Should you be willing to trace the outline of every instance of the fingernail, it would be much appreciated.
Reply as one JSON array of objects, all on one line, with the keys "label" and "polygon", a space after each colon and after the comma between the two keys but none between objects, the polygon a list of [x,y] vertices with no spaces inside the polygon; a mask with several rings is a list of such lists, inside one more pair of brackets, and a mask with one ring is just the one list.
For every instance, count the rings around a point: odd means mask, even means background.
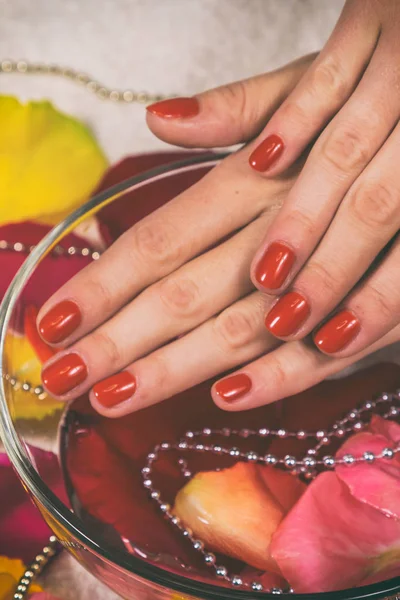
[{"label": "fingernail", "polygon": [[295,261],[295,254],[293,250],[283,243],[279,242],[273,242],[268,248],[258,263],[255,273],[255,278],[260,285],[267,289],[278,289],[283,285]]},{"label": "fingernail", "polygon": [[252,384],[251,379],[247,375],[243,374],[237,374],[226,378],[223,380],[216,383],[215,388],[217,393],[224,401],[228,402],[232,402],[237,400],[243,396],[251,390]]},{"label": "fingernail", "polygon": [[310,307],[306,299],[300,294],[296,292],[291,292],[280,298],[267,315],[265,319],[265,325],[270,332],[275,336],[280,337],[284,337],[289,336],[296,332],[308,317],[310,313]]},{"label": "fingernail", "polygon": [[80,310],[77,304],[70,300],[65,300],[56,305],[47,312],[38,325],[38,330],[43,340],[49,343],[59,343],[65,339],[74,332],[81,323],[82,317]]},{"label": "fingernail", "polygon": [[344,310],[335,315],[318,330],[314,336],[314,342],[319,349],[328,354],[338,352],[347,346],[357,335],[361,328],[359,320],[350,311]]},{"label": "fingernail", "polygon": [[147,111],[159,117],[168,119],[187,118],[195,116],[199,113],[200,107],[197,98],[193,97],[180,97],[178,98],[174,98],[155,103],[147,106]]},{"label": "fingernail", "polygon": [[123,371],[99,382],[93,387],[93,392],[98,402],[103,406],[107,408],[113,407],[127,400],[135,393],[136,387],[136,378],[127,371]]},{"label": "fingernail", "polygon": [[282,155],[284,148],[284,141],[278,136],[274,134],[267,137],[253,152],[250,156],[249,161],[250,166],[255,170],[261,172],[267,171],[280,157]]},{"label": "fingernail", "polygon": [[75,353],[70,353],[59,358],[59,359],[43,369],[42,374],[42,381],[48,391],[56,396],[62,396],[73,389],[80,384],[84,382],[88,374],[87,368],[81,357]]}]

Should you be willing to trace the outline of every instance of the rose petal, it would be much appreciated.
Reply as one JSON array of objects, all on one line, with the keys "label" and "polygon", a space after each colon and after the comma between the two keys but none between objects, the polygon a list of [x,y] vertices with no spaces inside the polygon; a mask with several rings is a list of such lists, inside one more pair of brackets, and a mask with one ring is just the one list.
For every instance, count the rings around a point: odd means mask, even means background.
[{"label": "rose petal", "polygon": [[274,536],[272,544],[272,555],[277,562],[284,576],[297,593],[304,593],[333,591],[357,586],[368,577],[381,571],[383,578],[388,566],[400,563],[400,521],[385,516],[379,511],[356,500],[334,472],[320,474],[312,483],[285,519]]},{"label": "rose petal", "polygon": [[[374,507],[389,516],[400,518],[400,457],[397,453],[394,458],[389,460],[377,459],[373,464],[359,463],[349,466],[337,466],[336,471],[338,476],[348,487],[352,495],[359,500]],[[362,457],[364,453],[368,451],[378,455],[387,447],[393,447],[395,438],[400,439],[400,426],[393,421],[386,421],[376,415],[371,424],[370,430],[353,436],[346,441],[338,453],[338,459],[348,454],[358,457]]]},{"label": "rose petal", "polygon": [[[6,455],[0,453],[0,554],[23,559],[27,564],[38,553],[47,542],[51,533],[40,514],[23,488]],[[58,459],[55,455],[32,447],[32,457],[42,477],[56,492],[62,500],[67,501],[63,491],[59,473]]]},{"label": "rose petal", "polygon": [[261,467],[252,464],[239,462],[232,467],[220,471],[200,472],[178,492],[175,502],[174,511],[195,534],[200,539],[204,541],[209,548],[236,559],[256,568],[280,573],[269,551],[272,536],[289,508],[293,505],[304,491],[305,486],[290,474],[271,467]]},{"label": "rose petal", "polygon": [[106,159],[92,134],[86,126],[73,118],[59,112],[47,101],[22,104],[15,98],[7,96],[0,96],[0,196],[2,200],[0,207],[0,223],[7,223],[33,219],[48,223],[56,223],[69,213],[87,198],[98,183],[106,168]]}]

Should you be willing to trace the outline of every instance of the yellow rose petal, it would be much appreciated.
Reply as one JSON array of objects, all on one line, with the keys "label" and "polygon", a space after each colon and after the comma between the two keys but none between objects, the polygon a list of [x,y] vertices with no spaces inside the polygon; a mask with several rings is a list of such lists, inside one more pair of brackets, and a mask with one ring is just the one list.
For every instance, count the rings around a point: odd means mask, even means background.
[{"label": "yellow rose petal", "polygon": [[[7,372],[13,375],[21,382],[28,382],[34,387],[42,385],[41,376],[41,364],[34,351],[31,345],[25,336],[16,334],[8,334],[5,345],[5,356],[7,368]],[[10,387],[9,391],[10,399],[10,409],[14,419],[36,419],[40,420],[50,415],[63,408],[64,404],[47,395],[44,399],[22,390],[14,390]]]},{"label": "yellow rose petal", "polygon": [[108,162],[89,129],[79,121],[59,112],[48,102],[30,102],[23,105],[16,98],[0,95],[0,224],[28,220],[36,220],[52,224],[64,217],[89,197],[104,173]]},{"label": "yellow rose petal", "polygon": [[[11,559],[0,555],[0,600],[12,600],[18,582],[24,573],[26,568],[22,561],[18,559]],[[34,593],[44,591],[38,584],[33,584],[29,590],[30,593]]]}]

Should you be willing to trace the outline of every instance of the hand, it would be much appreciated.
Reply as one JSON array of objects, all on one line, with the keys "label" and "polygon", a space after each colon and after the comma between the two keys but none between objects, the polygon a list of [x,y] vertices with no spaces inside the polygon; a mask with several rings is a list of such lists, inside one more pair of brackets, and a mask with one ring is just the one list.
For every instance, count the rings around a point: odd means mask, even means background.
[{"label": "hand", "polygon": [[[89,389],[102,378],[117,373],[118,393],[107,395],[104,390],[108,383],[99,383],[90,395],[97,409],[109,415],[122,414],[158,401],[213,375],[242,363],[278,344],[263,326],[264,299],[251,284],[249,272],[252,256],[293,182],[293,175],[270,181],[260,181],[256,174],[248,173],[247,154],[239,153],[231,156],[196,185],[139,223],[118,240],[101,258],[70,281],[48,301],[39,314],[38,327],[44,339],[65,350],[43,368],[43,381],[49,393],[69,400]],[[204,142],[214,143],[217,120],[219,124],[219,136],[228,144],[254,135],[291,90],[312,59],[304,59],[277,72],[199,96],[199,101],[209,107],[207,124],[200,119],[197,129]],[[247,98],[248,112],[243,111],[244,93]],[[113,409],[110,405],[133,396]],[[220,115],[225,115],[225,124],[221,123]]]},{"label": "hand", "polygon": [[269,229],[252,265],[252,280],[259,289],[280,297],[266,317],[266,326],[273,335],[285,340],[300,340],[317,328],[313,341],[321,352],[339,357],[350,357],[370,347],[399,325],[400,319],[400,242],[398,234],[400,223],[400,175],[396,172],[400,147],[400,2],[396,0],[348,0],[333,34],[313,64],[270,120],[256,142],[249,159],[252,170],[274,177],[284,172],[312,141],[317,139],[299,178],[291,190],[282,211]]}]

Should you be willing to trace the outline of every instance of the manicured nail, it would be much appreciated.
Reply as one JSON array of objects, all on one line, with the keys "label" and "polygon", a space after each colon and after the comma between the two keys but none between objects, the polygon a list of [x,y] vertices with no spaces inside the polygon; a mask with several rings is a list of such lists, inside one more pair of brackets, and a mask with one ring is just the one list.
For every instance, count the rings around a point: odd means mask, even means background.
[{"label": "manicured nail", "polygon": [[127,371],[123,371],[99,382],[93,387],[93,392],[98,402],[103,406],[107,408],[113,407],[127,400],[135,393],[136,387],[136,378]]},{"label": "manicured nail", "polygon": [[232,402],[237,400],[243,396],[251,390],[252,384],[251,379],[247,375],[243,374],[235,374],[220,381],[216,383],[215,388],[217,393],[224,401],[228,402]]},{"label": "manicured nail", "polygon": [[197,98],[193,97],[180,97],[178,98],[174,98],[155,103],[147,106],[147,111],[159,117],[168,119],[187,118],[194,117],[199,113],[200,107]]},{"label": "manicured nail", "polygon": [[292,249],[283,243],[279,242],[273,242],[268,248],[258,263],[255,273],[255,278],[260,285],[267,289],[278,289],[283,285],[295,261],[295,254]]},{"label": "manicured nail", "polygon": [[337,352],[346,347],[357,335],[361,328],[359,320],[350,311],[344,310],[335,315],[316,332],[314,336],[314,342],[318,348],[324,352],[329,354]]},{"label": "manicured nail", "polygon": [[249,161],[250,166],[255,170],[261,172],[267,171],[280,157],[284,150],[284,141],[278,136],[274,134],[267,137],[253,152],[250,156]]},{"label": "manicured nail", "polygon": [[296,292],[290,292],[279,299],[267,315],[265,319],[265,325],[270,332],[275,336],[280,337],[286,337],[291,335],[297,331],[310,314],[310,307],[306,299],[300,294]]},{"label": "manicured nail", "polygon": [[80,384],[84,382],[88,374],[87,368],[81,357],[75,353],[71,353],[63,356],[42,370],[42,381],[48,391],[56,396],[62,396],[73,389]]},{"label": "manicured nail", "polygon": [[80,310],[77,304],[70,300],[65,300],[56,305],[47,312],[38,325],[38,330],[43,340],[49,343],[57,343],[61,342],[73,333],[81,323],[82,317]]}]

